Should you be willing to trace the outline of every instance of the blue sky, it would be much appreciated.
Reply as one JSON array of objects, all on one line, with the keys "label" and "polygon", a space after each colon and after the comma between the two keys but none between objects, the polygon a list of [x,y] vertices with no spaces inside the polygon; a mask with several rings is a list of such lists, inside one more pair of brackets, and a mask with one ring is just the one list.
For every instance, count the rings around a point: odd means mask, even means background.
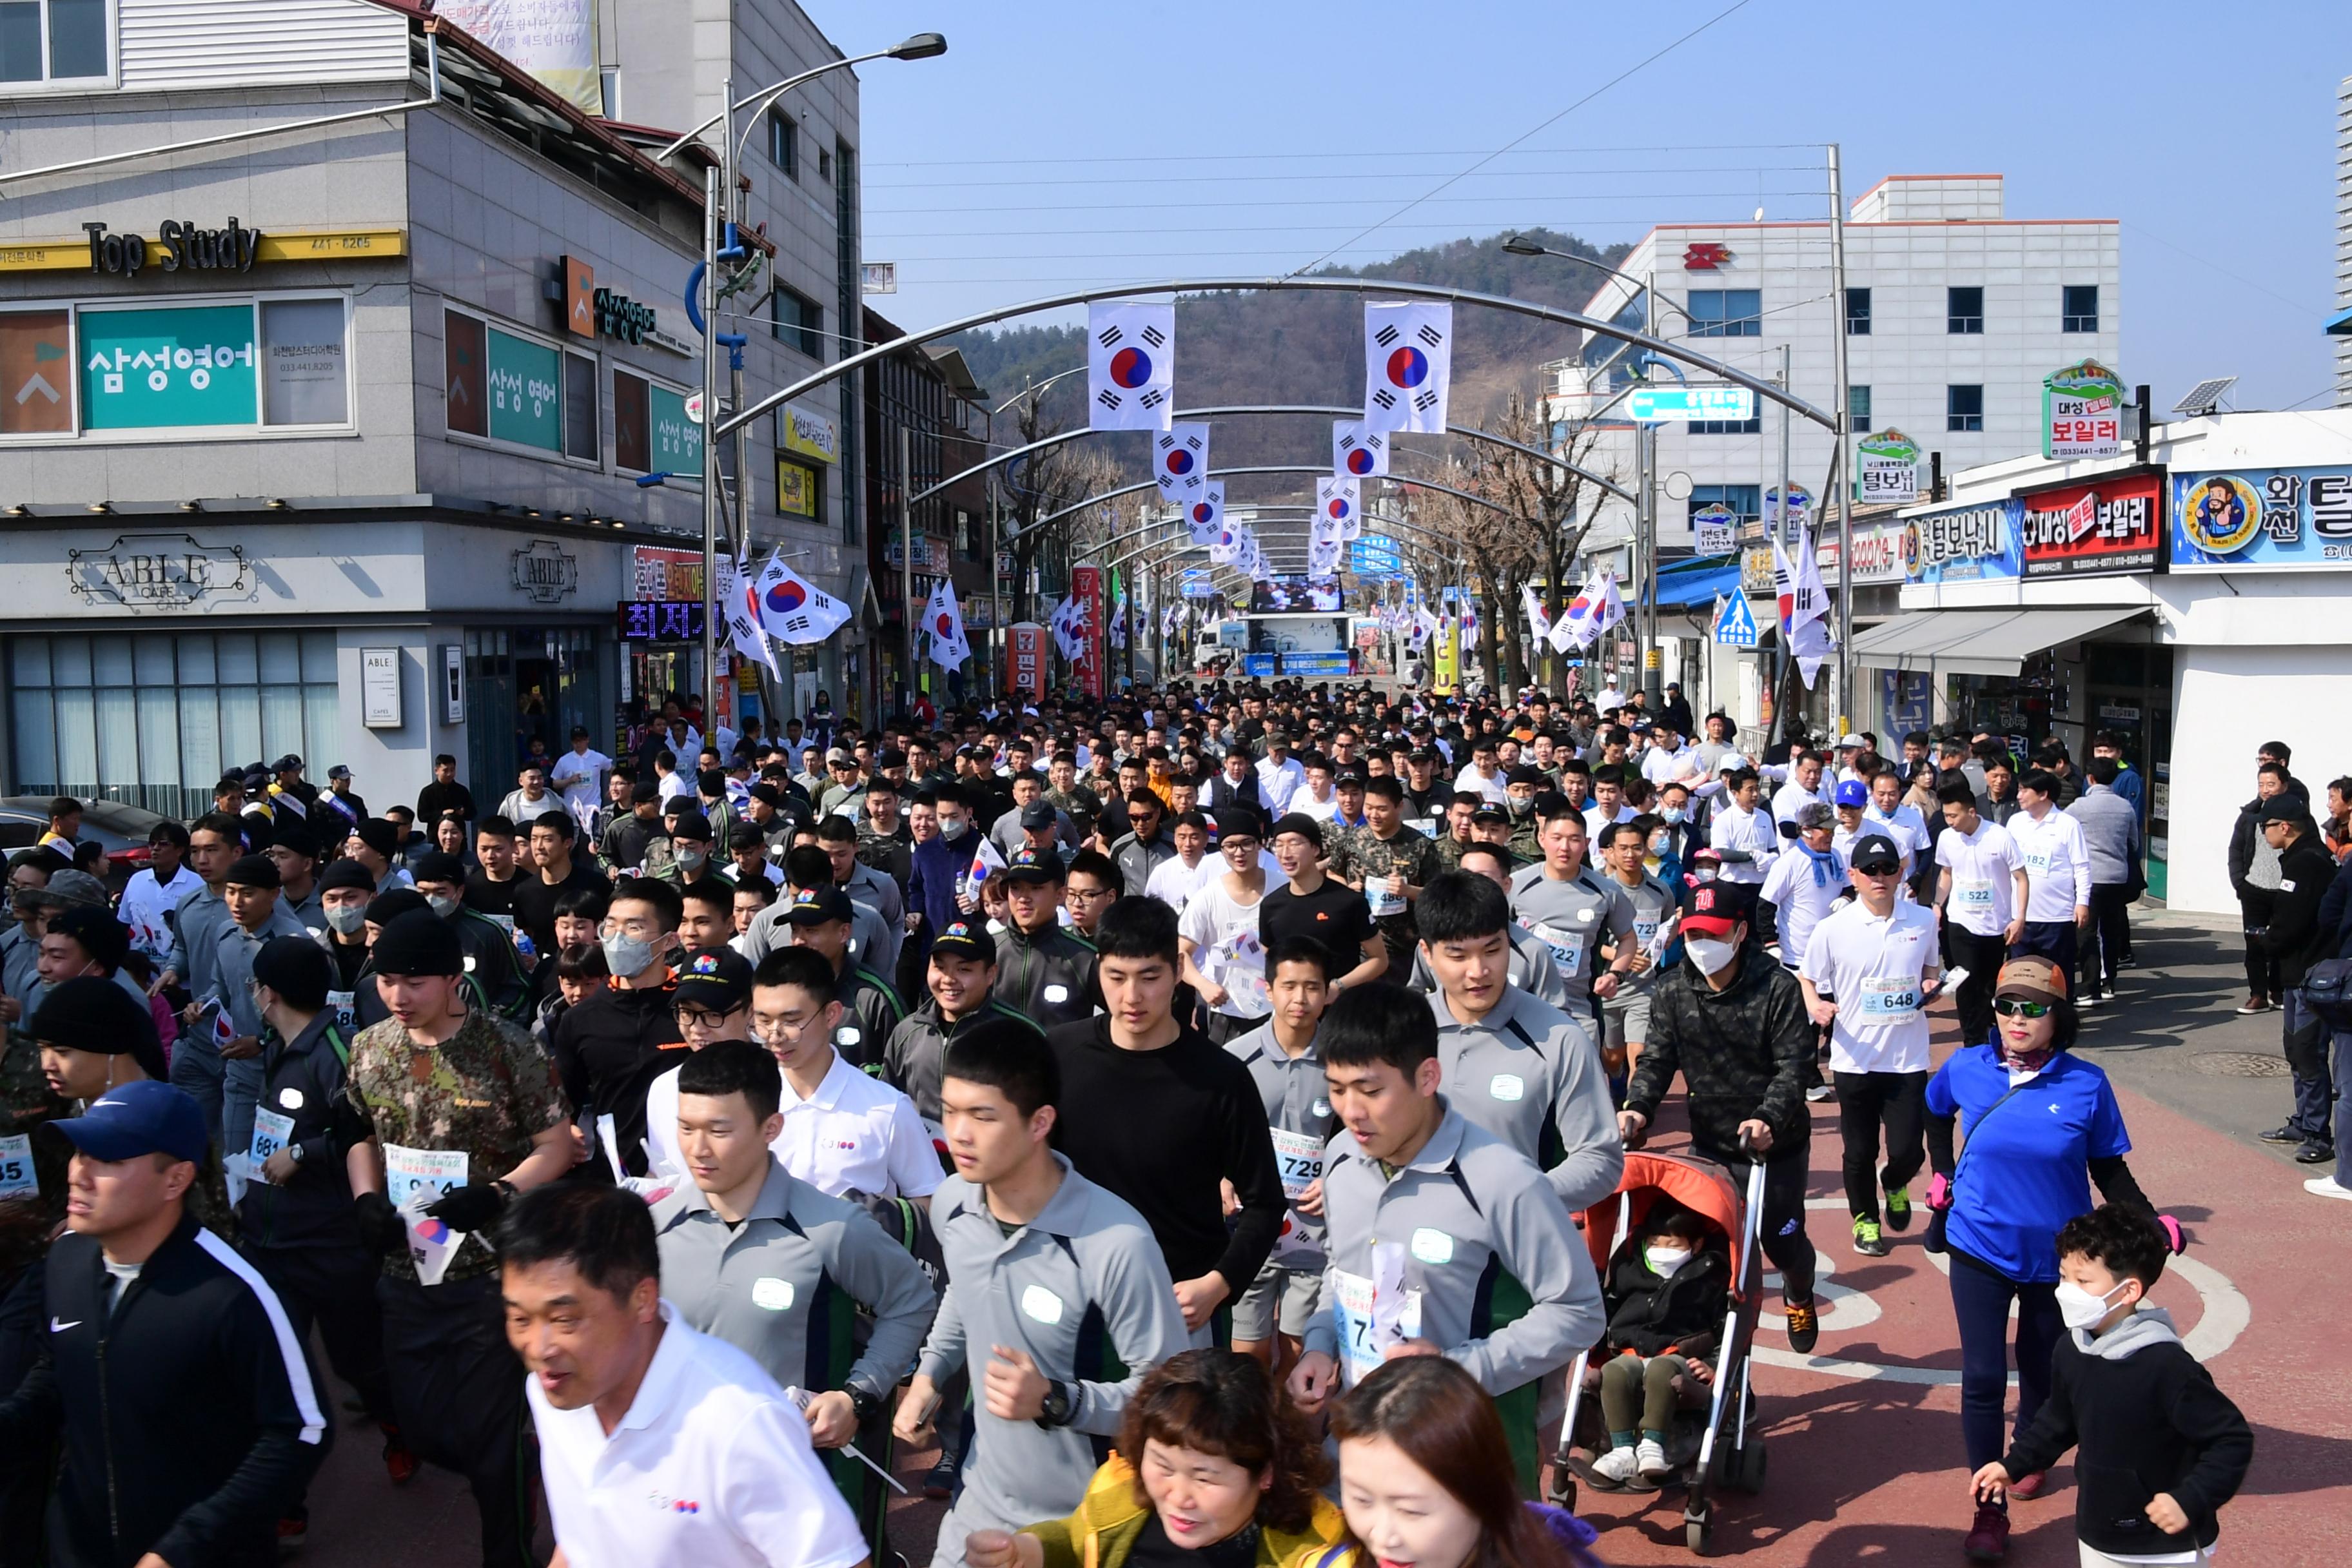
[{"label": "blue sky", "polygon": [[[1640,62],[1724,12],[1732,0],[1609,8],[1520,0],[1456,0],[1449,5],[1202,0],[1177,8],[1105,0],[803,0],[807,12],[845,52],[861,52],[929,27],[950,38],[943,58],[861,67],[867,259],[899,262],[900,294],[875,304],[908,327],[1084,284],[1163,277],[1280,274],[1321,257],[1370,262],[1419,244],[1542,223],[1601,244],[1633,240],[1656,221],[1814,216],[1826,212],[1821,144],[1843,144],[1848,200],[1888,173],[2001,172],[2011,216],[2120,218],[2124,379],[2152,383],[2161,410],[2202,375],[2238,374],[2238,407],[2326,406],[2333,363],[2318,327],[2333,303],[2336,83],[2352,70],[2352,11],[2339,0],[2054,6],[1997,0],[1867,6],[1823,0],[1749,0],[1645,67]],[[1391,214],[1566,110],[1554,123],[1400,218]]]}]

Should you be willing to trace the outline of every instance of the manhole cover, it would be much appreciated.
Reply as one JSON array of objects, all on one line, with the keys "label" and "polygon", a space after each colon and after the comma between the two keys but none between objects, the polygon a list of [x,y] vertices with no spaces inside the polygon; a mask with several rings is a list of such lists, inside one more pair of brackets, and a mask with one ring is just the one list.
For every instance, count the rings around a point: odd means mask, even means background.
[{"label": "manhole cover", "polygon": [[2290,1076],[2290,1068],[2284,1057],[2245,1052],[2204,1052],[2192,1057],[2192,1065],[2196,1070],[2208,1076],[2235,1078],[2274,1078]]}]

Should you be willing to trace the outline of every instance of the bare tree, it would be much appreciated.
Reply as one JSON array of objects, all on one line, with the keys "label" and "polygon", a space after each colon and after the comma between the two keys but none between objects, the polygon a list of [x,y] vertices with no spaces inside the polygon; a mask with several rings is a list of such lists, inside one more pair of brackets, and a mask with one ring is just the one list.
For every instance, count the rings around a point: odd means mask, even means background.
[{"label": "bare tree", "polygon": [[[1101,449],[1073,441],[1036,453],[1007,466],[1002,484],[1009,513],[1004,530],[1016,566],[1013,612],[1015,620],[1034,619],[1038,609],[1030,597],[1031,569],[1038,563],[1055,531],[1037,529],[1039,521],[1117,484],[1123,470]],[[1025,397],[1014,405],[1014,425],[1021,445],[1029,445],[1062,433],[1063,423],[1042,413],[1042,398]],[[1068,560],[1070,544],[1097,508],[1066,520],[1059,532],[1061,560]]]}]

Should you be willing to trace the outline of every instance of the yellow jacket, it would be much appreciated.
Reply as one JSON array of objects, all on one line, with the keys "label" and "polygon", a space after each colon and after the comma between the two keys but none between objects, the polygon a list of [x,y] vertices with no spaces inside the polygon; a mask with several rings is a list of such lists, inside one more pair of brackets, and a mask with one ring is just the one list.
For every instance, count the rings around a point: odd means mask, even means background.
[{"label": "yellow jacket", "polygon": [[[1146,1521],[1149,1507],[1137,1503],[1137,1472],[1124,1458],[1115,1455],[1095,1473],[1076,1510],[1066,1519],[1029,1525],[1023,1531],[1042,1542],[1045,1568],[1122,1568]],[[1255,1563],[1262,1568],[1277,1568],[1295,1563],[1315,1568],[1316,1560],[1341,1537],[1345,1525],[1339,1509],[1318,1496],[1309,1525],[1301,1532],[1262,1530]]]}]

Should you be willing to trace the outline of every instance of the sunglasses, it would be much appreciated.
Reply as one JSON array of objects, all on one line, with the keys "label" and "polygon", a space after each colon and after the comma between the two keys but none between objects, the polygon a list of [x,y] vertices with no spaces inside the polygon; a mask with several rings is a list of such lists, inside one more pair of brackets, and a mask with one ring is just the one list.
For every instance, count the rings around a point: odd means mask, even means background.
[{"label": "sunglasses", "polygon": [[1992,1004],[1993,1009],[1998,1016],[2038,1019],[2047,1015],[2051,1009],[2051,1003],[2011,998],[1996,998]]},{"label": "sunglasses", "polygon": [[1868,866],[1856,865],[1853,869],[1863,875],[1872,877],[1895,876],[1900,873],[1900,863],[1875,862]]}]

